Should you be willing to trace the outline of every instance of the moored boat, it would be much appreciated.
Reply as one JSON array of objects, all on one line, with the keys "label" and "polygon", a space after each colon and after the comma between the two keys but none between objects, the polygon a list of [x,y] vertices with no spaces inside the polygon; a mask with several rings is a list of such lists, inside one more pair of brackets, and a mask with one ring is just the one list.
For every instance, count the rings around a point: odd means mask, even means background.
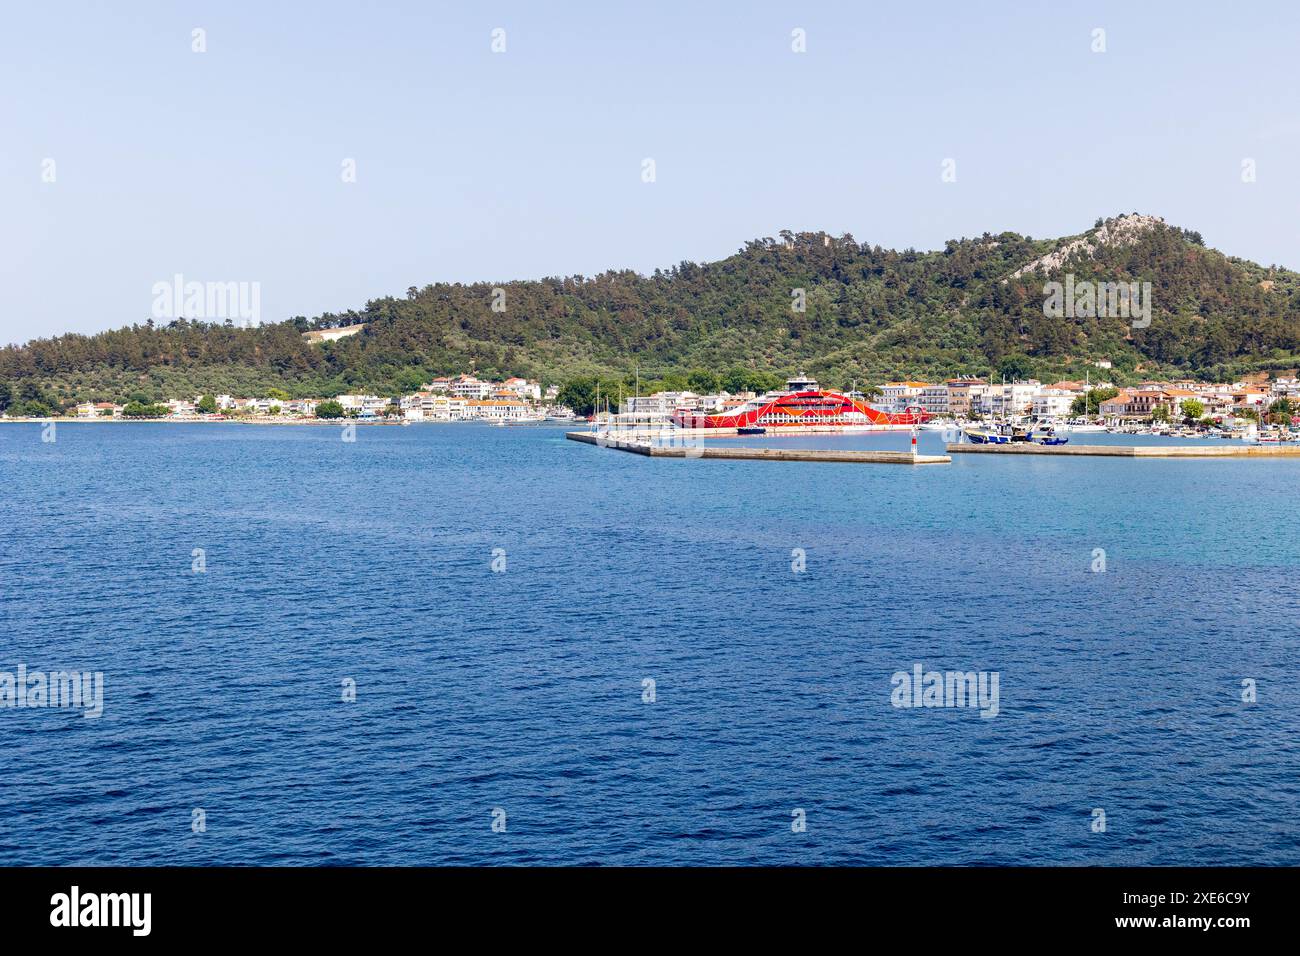
[{"label": "moored boat", "polygon": [[1047,446],[1057,446],[1066,444],[1070,440],[1066,437],[1058,434],[1054,428],[1050,425],[1044,428],[1035,430],[1029,434],[1034,443]]},{"label": "moored boat", "polygon": [[1031,441],[1032,432],[1024,427],[1007,423],[998,423],[986,428],[965,428],[966,437],[974,444],[1001,444],[1024,443]]},{"label": "moored boat", "polygon": [[798,376],[788,380],[786,389],[766,393],[739,406],[722,412],[709,413],[679,407],[671,417],[677,428],[707,428],[736,429],[756,427],[778,431],[783,429],[816,426],[830,426],[838,429],[853,427],[875,430],[908,428],[928,420],[932,416],[922,410],[903,412],[882,411],[861,400],[839,392],[824,389],[814,380]]}]

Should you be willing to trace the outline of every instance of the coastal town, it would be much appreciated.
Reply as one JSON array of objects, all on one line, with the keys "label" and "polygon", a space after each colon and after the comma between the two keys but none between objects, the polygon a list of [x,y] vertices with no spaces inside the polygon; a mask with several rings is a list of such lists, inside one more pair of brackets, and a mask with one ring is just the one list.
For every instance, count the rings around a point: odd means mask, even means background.
[{"label": "coastal town", "polygon": [[[1042,382],[1032,379],[997,383],[981,377],[958,377],[939,382],[900,380],[836,393],[863,407],[891,416],[913,415],[919,420],[973,422],[1015,419],[1036,422],[1088,421],[1114,429],[1168,423],[1205,429],[1249,422],[1300,425],[1300,379],[1289,377],[1225,383],[1150,381],[1120,388],[1104,380]],[[413,392],[393,395],[358,393],[322,398],[292,398],[277,388],[262,396],[197,395],[152,402],[82,402],[62,409],[63,416],[86,420],[234,421],[280,423],[343,419],[372,423],[479,422],[494,424],[561,423],[590,418],[591,407],[574,410],[561,402],[561,387],[514,376],[493,382],[465,374],[435,378]],[[704,418],[720,423],[771,398],[820,387],[814,380],[797,376],[785,388],[766,393],[721,391],[705,394],[684,390],[638,395],[633,391],[597,396],[594,418],[617,427],[620,419],[645,424],[679,425]],[[3,416],[12,420],[39,417],[12,413],[22,409],[10,407]],[[799,424],[769,415],[761,424]]]},{"label": "coastal town", "polygon": [[[1063,381],[1047,384],[1034,380],[993,383],[981,378],[953,378],[940,383],[907,380],[888,382],[875,388],[851,389],[844,396],[869,403],[884,413],[900,413],[919,408],[927,417],[970,420],[1022,417],[1040,421],[1087,417],[1111,422],[1195,419],[1258,418],[1260,410],[1284,399],[1300,407],[1300,379],[1279,378],[1262,385],[1257,383],[1147,382],[1119,389],[1110,382]],[[706,413],[726,413],[755,400],[755,393],[699,395],[689,392],[663,392],[648,396],[625,398],[621,407],[627,412],[669,418],[680,409]],[[1091,395],[1092,406],[1085,405],[1084,395]]]},{"label": "coastal town", "polygon": [[548,420],[573,421],[574,413],[556,404],[559,386],[542,387],[538,382],[512,376],[500,382],[484,381],[472,375],[435,378],[417,391],[399,395],[343,394],[327,398],[292,398],[276,388],[263,396],[239,397],[227,394],[199,395],[155,401],[83,402],[67,407],[64,416],[87,420],[249,421],[267,423],[308,422],[333,419],[352,419],[365,422],[442,422],[465,421],[528,423]]}]

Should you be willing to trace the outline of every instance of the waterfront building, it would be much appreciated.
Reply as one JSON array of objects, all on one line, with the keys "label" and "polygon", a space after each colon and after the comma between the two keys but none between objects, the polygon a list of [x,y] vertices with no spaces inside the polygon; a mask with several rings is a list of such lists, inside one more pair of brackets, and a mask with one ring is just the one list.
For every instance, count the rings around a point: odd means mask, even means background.
[{"label": "waterfront building", "polygon": [[123,406],[110,402],[85,402],[75,406],[75,415],[80,418],[91,418],[106,417],[121,418]]},{"label": "waterfront building", "polygon": [[1070,416],[1073,403],[1077,395],[1071,390],[1054,387],[1044,387],[1035,394],[1032,401],[1032,414],[1037,419],[1064,418]]},{"label": "waterfront building", "polygon": [[1102,416],[1108,418],[1139,419],[1149,419],[1154,415],[1157,408],[1164,408],[1173,416],[1179,414],[1178,406],[1182,399],[1169,394],[1163,387],[1153,387],[1145,385],[1133,390],[1122,390],[1115,396],[1100,403],[1099,409]]},{"label": "waterfront building", "polygon": [[655,393],[662,397],[664,401],[670,407],[670,411],[675,411],[681,409],[695,411],[699,409],[700,396],[692,391],[675,392],[671,391]]},{"label": "waterfront building", "polygon": [[530,408],[528,403],[519,399],[491,399],[477,400],[471,399],[466,401],[469,417],[490,421],[513,420],[520,420],[529,416]]},{"label": "waterfront building", "polygon": [[668,398],[669,393],[658,393],[647,396],[628,396],[624,399],[621,411],[630,415],[649,418],[660,418],[667,420],[677,408]]},{"label": "waterfront building", "polygon": [[942,416],[950,414],[950,408],[948,400],[949,392],[946,384],[926,385],[920,390],[917,403],[929,414],[935,416]]},{"label": "waterfront building", "polygon": [[541,389],[538,382],[530,382],[520,377],[512,377],[506,379],[502,384],[502,390],[510,393],[517,398],[534,401],[541,401]]},{"label": "waterfront building", "polygon": [[1122,389],[1116,395],[1104,400],[1099,403],[1099,414],[1105,418],[1119,418],[1124,416],[1130,400],[1130,393]]},{"label": "waterfront building", "polygon": [[382,415],[390,403],[389,399],[373,395],[351,394],[337,396],[335,400],[341,405],[345,412],[358,414],[364,417],[373,417]]},{"label": "waterfront building", "polygon": [[413,421],[421,421],[425,420],[424,407],[425,400],[432,397],[430,392],[417,392],[401,396],[398,401],[398,406],[404,420]]},{"label": "waterfront building", "polygon": [[982,379],[967,378],[949,379],[945,382],[947,414],[960,418],[968,417],[971,409],[972,399],[972,391],[977,396],[987,389],[987,385]]},{"label": "waterfront building", "polygon": [[422,392],[420,400],[420,407],[423,421],[451,421],[455,417],[463,417],[463,415],[453,416],[453,407],[457,408],[463,413],[465,400],[457,399],[445,394],[438,394],[431,392]]},{"label": "waterfront building", "polygon": [[478,400],[483,400],[488,398],[494,390],[494,386],[489,382],[482,381],[471,375],[461,375],[450,385],[449,392],[459,398]]},{"label": "waterfront building", "polygon": [[882,404],[891,411],[903,411],[907,406],[919,404],[919,398],[922,390],[928,387],[929,383],[914,381],[887,382],[881,388],[881,394]]},{"label": "waterfront building", "polygon": [[989,385],[979,390],[977,394],[972,394],[971,410],[985,416],[998,418],[1029,415],[1033,413],[1034,398],[1042,386],[1037,380]]}]

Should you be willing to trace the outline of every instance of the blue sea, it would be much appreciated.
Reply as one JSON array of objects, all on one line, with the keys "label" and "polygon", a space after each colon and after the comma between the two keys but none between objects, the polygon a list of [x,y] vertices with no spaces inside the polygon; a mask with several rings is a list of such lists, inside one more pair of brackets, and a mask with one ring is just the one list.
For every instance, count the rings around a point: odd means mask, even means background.
[{"label": "blue sea", "polygon": [[[715,864],[1300,864],[1300,609],[1296,502],[1300,461],[955,456],[950,465],[914,466],[652,459],[567,441],[558,427],[359,427],[352,443],[334,426],[63,423],[48,443],[39,424],[0,424],[0,672],[102,672],[102,716],[69,707],[0,707],[0,865]],[[971,706],[896,706],[897,677],[916,669],[998,674],[997,715]],[[780,442],[902,449],[905,434],[783,438]],[[922,434],[922,452],[938,451],[939,434]]]}]

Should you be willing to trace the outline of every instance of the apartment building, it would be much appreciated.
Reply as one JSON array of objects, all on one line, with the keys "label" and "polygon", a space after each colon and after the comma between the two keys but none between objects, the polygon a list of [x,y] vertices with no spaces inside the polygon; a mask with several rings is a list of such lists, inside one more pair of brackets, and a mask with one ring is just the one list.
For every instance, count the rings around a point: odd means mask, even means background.
[{"label": "apartment building", "polygon": [[893,411],[901,411],[910,406],[918,405],[921,392],[930,383],[911,381],[885,383],[881,388],[881,403],[887,409]]},{"label": "apartment building", "polygon": [[945,381],[947,413],[955,417],[966,418],[970,413],[972,402],[972,395],[979,397],[987,387],[987,383],[980,379],[960,378]]}]

